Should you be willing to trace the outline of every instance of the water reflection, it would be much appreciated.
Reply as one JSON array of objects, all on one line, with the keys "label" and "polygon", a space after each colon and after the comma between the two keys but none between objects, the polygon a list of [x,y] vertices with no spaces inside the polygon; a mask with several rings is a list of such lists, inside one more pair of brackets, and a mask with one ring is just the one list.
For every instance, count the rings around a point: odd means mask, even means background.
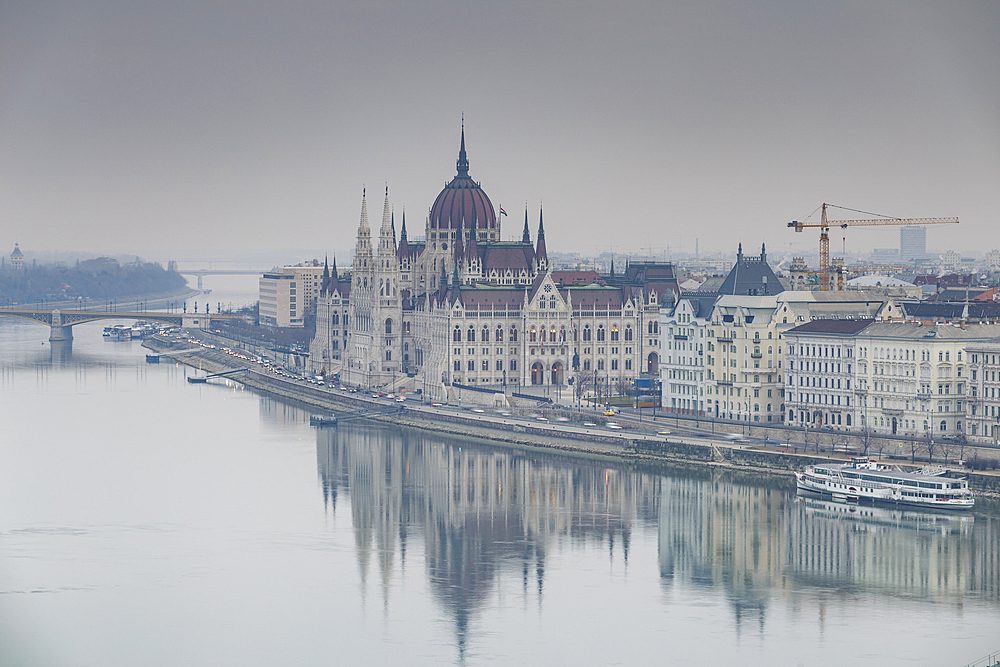
[{"label": "water reflection", "polygon": [[591,465],[535,458],[530,455],[393,430],[344,426],[318,430],[318,468],[325,501],[332,509],[343,493],[350,493],[355,543],[363,581],[377,573],[386,589],[395,557],[405,558],[410,532],[419,531],[425,545],[425,562],[433,595],[452,618],[460,655],[469,640],[470,622],[493,589],[500,572],[520,577],[524,592],[540,598],[544,595],[546,555],[554,540],[565,538],[600,542],[627,562],[631,529],[636,521],[654,522],[658,478]]},{"label": "water reflection", "polygon": [[324,501],[330,510],[348,493],[358,565],[363,582],[375,577],[387,597],[396,558],[404,561],[412,535],[420,535],[427,575],[433,595],[452,621],[460,655],[470,641],[471,623],[502,579],[518,577],[525,595],[540,599],[544,595],[547,554],[567,540],[603,548],[627,563],[631,534],[642,525],[657,527],[660,582],[667,589],[681,582],[709,591],[724,591],[738,628],[749,622],[763,630],[770,606],[778,604],[792,608],[810,591],[832,596],[877,595],[959,603],[970,596],[993,603],[1000,599],[1000,531],[995,515],[952,515],[844,505],[798,497],[786,490],[732,481],[726,476],[659,476],[590,462],[547,458],[401,431],[347,424],[317,431],[318,470]]},{"label": "water reflection", "polygon": [[50,360],[53,365],[62,366],[68,365],[72,360],[73,340],[67,340],[65,341],[49,341],[50,351]]}]

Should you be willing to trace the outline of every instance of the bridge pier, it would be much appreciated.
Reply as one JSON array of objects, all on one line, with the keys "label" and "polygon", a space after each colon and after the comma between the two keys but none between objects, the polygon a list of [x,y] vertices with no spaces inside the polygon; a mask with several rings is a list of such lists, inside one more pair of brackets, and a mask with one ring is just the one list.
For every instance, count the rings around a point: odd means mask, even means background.
[{"label": "bridge pier", "polygon": [[203,288],[203,276],[198,274],[197,279],[197,288],[200,292]]},{"label": "bridge pier", "polygon": [[71,341],[73,340],[72,327],[71,325],[52,325],[50,328],[50,333],[49,342],[58,342]]}]

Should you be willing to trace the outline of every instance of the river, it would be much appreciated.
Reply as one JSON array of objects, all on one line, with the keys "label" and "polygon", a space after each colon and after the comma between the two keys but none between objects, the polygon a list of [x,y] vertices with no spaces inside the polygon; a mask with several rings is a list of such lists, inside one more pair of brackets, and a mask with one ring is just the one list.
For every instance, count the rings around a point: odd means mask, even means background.
[{"label": "river", "polygon": [[71,349],[51,349],[46,327],[0,317],[0,665],[115,665],[526,664],[964,665],[1000,649],[1000,511],[988,503],[965,515],[933,514],[805,501],[778,484],[697,470],[646,469],[523,453],[357,421],[334,429],[312,429],[307,412],[222,381],[200,386],[184,382],[191,369],[170,363],[147,364],[139,343],[102,340],[100,323],[77,325]]}]

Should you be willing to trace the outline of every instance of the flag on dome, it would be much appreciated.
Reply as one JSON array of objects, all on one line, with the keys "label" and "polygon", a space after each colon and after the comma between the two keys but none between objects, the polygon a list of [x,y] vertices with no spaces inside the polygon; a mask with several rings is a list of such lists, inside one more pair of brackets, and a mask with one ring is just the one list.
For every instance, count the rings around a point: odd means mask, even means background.
[{"label": "flag on dome", "polygon": [[501,215],[506,216],[508,215],[506,211],[500,205],[499,210],[501,214]]}]

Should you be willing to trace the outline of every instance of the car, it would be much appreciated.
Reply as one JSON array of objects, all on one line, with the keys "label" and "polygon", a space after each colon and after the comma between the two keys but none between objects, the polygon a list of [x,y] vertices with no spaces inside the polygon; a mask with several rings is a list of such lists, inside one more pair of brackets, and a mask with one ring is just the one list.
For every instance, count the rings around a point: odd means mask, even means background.
[{"label": "car", "polygon": [[606,428],[613,430],[622,430],[624,427],[620,424],[612,422],[610,422],[606,424]]},{"label": "car", "polygon": [[565,417],[559,417],[555,420],[558,422],[569,422],[570,420],[569,418]]},{"label": "car", "polygon": [[549,420],[545,417],[543,416],[539,416],[535,418],[538,421],[542,422],[546,422]]},{"label": "car", "polygon": [[473,413],[481,414],[485,413],[485,410],[477,408],[473,409],[472,410]]},{"label": "car", "polygon": [[406,398],[405,396],[399,396],[394,400],[398,403],[402,403],[405,402]]},{"label": "car", "polygon": [[941,437],[941,442],[952,442],[963,443],[965,442],[965,438],[964,434],[946,434]]},{"label": "car", "polygon": [[834,431],[833,427],[828,424],[825,424],[821,426],[819,430],[822,431]]},{"label": "car", "polygon": [[613,416],[616,414],[614,410],[608,409],[603,412],[604,417],[605,416]]},{"label": "car", "polygon": [[432,402],[431,405],[433,407],[443,407],[443,404],[439,402]]},{"label": "car", "polygon": [[386,396],[387,398],[391,399],[395,398],[395,394],[391,393]]},{"label": "car", "polygon": [[662,436],[670,435],[672,433],[668,430],[659,430],[661,431],[657,431],[657,435]]},{"label": "car", "polygon": [[596,423],[592,422],[584,422],[582,425],[585,427],[596,427],[597,425]]}]

